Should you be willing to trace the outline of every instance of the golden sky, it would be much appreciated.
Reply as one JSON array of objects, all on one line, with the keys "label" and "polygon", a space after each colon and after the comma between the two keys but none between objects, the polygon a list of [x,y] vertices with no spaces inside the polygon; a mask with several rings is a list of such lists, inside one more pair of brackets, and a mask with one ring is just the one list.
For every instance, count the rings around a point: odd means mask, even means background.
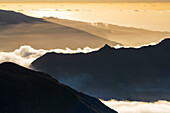
[{"label": "golden sky", "polygon": [[14,3],[21,2],[19,3],[27,2],[31,2],[29,3],[36,2],[170,2],[170,0],[0,0],[0,3],[10,3],[8,2],[12,3],[10,2]]}]

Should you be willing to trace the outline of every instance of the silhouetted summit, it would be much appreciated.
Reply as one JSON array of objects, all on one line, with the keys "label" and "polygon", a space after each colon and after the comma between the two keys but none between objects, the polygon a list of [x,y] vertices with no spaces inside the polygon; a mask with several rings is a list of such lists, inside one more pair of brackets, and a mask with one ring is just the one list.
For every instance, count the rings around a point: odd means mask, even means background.
[{"label": "silhouetted summit", "polygon": [[24,15],[25,14],[14,12],[15,11],[0,10],[0,24],[15,24],[24,23],[39,22],[47,22],[45,20],[38,18],[36,18]]},{"label": "silhouetted summit", "polygon": [[170,100],[170,74],[169,76],[170,70],[170,39],[166,39],[157,45],[153,46],[143,47],[138,49],[132,48],[121,48],[119,49],[111,48],[107,45],[98,51],[85,54],[46,54],[33,62],[32,66],[36,69],[49,73],[55,77],[60,81],[78,90],[97,97],[104,99],[115,99],[138,100],[146,101],[165,100]]},{"label": "silhouetted summit", "polygon": [[105,46],[99,49],[101,50],[108,51],[106,50],[111,50],[113,48],[107,44],[105,44]]},{"label": "silhouetted summit", "polygon": [[31,70],[9,62],[5,63],[0,64],[0,113],[117,113],[114,111],[107,107],[98,100],[97,99],[76,91],[67,86],[61,84],[56,80],[50,76],[44,73]]}]

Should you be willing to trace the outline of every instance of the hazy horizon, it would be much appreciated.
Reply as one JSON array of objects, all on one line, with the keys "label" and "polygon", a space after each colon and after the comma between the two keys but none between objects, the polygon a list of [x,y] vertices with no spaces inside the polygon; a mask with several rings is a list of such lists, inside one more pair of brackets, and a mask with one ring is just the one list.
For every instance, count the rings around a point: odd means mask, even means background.
[{"label": "hazy horizon", "polygon": [[117,3],[92,3],[88,4],[78,3],[46,3],[48,4],[40,3],[20,3],[16,4],[10,3],[0,3],[0,6],[2,10],[10,10],[18,12],[34,17],[56,17],[56,18],[72,20],[79,21],[94,23],[99,22],[116,25],[122,26],[139,28],[151,30],[156,31],[166,31],[170,32],[170,26],[167,25],[167,23],[170,23],[170,3]]}]

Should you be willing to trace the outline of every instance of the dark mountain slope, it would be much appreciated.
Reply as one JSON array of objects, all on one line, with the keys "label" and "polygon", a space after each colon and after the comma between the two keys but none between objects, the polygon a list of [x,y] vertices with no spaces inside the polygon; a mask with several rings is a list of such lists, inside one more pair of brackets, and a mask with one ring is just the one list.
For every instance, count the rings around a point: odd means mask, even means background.
[{"label": "dark mountain slope", "polygon": [[40,22],[47,22],[45,20],[38,18],[30,17],[25,15],[21,13],[13,12],[15,11],[0,10],[0,24],[14,24],[25,23]]},{"label": "dark mountain slope", "polygon": [[69,87],[59,83],[59,82],[48,75],[44,73],[38,72],[33,71],[12,63],[4,63],[0,65],[0,113],[116,113],[116,112],[107,107],[98,100],[95,98],[86,95],[76,91],[70,88]]},{"label": "dark mountain slope", "polygon": [[170,100],[170,55],[170,39],[166,39],[159,44],[154,46],[143,47],[138,49],[132,48],[128,48],[114,49],[107,45],[98,51],[86,54],[81,53],[77,54],[66,54],[48,53],[34,61],[32,64],[33,68],[49,73],[55,77],[60,81],[78,90],[97,97],[104,99],[116,99],[139,100],[145,101],[166,100]]}]

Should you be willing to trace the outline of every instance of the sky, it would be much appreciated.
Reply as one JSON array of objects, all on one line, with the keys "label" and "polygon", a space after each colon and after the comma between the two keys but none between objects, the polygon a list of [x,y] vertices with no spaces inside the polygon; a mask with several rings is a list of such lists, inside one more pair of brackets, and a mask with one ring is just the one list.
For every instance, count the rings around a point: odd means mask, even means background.
[{"label": "sky", "polygon": [[94,2],[96,3],[100,2],[98,3],[103,2],[170,2],[170,0],[0,0],[0,3],[15,3],[20,2],[18,3],[31,2],[29,3],[37,2],[41,2],[39,3],[45,2],[49,2],[47,3],[52,2],[80,2],[78,3],[83,2],[88,2],[86,3],[90,2]]}]

